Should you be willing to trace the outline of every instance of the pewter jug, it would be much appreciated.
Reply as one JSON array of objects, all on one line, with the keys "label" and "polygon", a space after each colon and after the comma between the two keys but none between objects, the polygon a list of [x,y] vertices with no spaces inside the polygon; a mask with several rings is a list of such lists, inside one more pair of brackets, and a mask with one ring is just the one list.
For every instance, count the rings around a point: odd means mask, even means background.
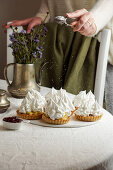
[{"label": "pewter jug", "polygon": [[[38,91],[40,91],[40,87],[39,84],[36,83],[35,74],[35,65],[33,64],[23,64],[13,63],[9,63],[11,64],[7,64],[4,69],[4,75],[5,79],[7,82],[8,86],[8,90],[10,94],[14,97],[18,98],[22,98],[26,96],[27,92],[32,89],[34,89]],[[7,75],[7,68],[12,65],[14,65],[13,78],[13,80],[11,84],[9,81]],[[42,64],[39,71],[39,82],[41,81],[41,77],[42,69],[46,63],[42,63]]]}]

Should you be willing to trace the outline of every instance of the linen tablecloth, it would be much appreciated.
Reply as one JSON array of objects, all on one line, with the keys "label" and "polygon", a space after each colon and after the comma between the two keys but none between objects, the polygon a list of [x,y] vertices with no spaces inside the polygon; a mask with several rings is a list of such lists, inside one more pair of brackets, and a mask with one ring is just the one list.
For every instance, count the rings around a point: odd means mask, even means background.
[{"label": "linen tablecloth", "polygon": [[[11,105],[7,112],[0,115],[0,170],[81,170],[85,169],[98,170],[113,170],[113,118],[111,114],[104,110],[103,112],[106,114],[107,118],[93,125],[85,127],[79,128],[55,128],[43,127],[35,125],[24,123],[23,124],[20,130],[15,131],[11,130],[7,130],[2,127],[2,118],[11,114],[12,115],[16,113],[15,111],[21,103],[22,99],[16,99],[9,97]],[[7,88],[6,82],[0,79],[0,88],[6,90]],[[45,94],[48,89],[41,87],[41,93],[45,91]]]}]

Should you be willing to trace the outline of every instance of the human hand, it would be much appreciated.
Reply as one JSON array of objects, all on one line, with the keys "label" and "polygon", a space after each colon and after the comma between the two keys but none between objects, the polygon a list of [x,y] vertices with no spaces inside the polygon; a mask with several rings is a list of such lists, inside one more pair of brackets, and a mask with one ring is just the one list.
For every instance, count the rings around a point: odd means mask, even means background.
[{"label": "human hand", "polygon": [[41,24],[42,20],[42,18],[38,17],[31,17],[33,18],[28,18],[24,20],[17,20],[9,21],[12,23],[8,24],[4,24],[2,25],[4,29],[4,31],[5,33],[7,29],[11,27],[9,26],[23,26],[28,25],[27,29],[27,33],[30,33],[31,29],[35,26]]},{"label": "human hand", "polygon": [[95,23],[95,21],[91,13],[92,12],[89,12],[85,9],[80,9],[82,10],[78,10],[71,13],[67,13],[66,16],[66,17],[71,18],[75,18],[75,19],[70,25],[73,29],[74,32],[77,31],[81,33],[82,35],[89,36],[94,35],[96,33],[97,27]]}]

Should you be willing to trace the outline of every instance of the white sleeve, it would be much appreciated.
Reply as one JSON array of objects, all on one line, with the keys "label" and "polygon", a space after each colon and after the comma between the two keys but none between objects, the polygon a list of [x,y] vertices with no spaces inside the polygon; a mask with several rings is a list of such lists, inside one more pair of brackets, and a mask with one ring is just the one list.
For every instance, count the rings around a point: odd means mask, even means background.
[{"label": "white sleeve", "polygon": [[36,15],[37,17],[41,17],[43,21],[45,19],[46,18],[46,22],[45,20],[46,23],[49,19],[50,17],[50,15],[48,15],[47,19],[46,17],[47,15],[47,13],[49,13],[49,9],[48,4],[46,0],[41,0],[41,4],[38,12]]},{"label": "white sleeve", "polygon": [[113,16],[113,0],[98,0],[96,4],[94,6],[90,11],[92,14],[95,20],[96,26],[97,26],[97,30],[96,33],[97,33],[106,26],[106,24],[110,21]]}]

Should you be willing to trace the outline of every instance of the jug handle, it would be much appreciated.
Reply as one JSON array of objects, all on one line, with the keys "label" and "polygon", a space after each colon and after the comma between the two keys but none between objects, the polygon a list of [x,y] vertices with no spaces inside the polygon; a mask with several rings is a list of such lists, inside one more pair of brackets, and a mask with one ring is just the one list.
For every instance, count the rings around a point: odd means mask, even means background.
[{"label": "jug handle", "polygon": [[39,74],[39,81],[38,85],[40,85],[41,86],[42,74],[44,66],[50,62],[48,62],[44,63],[44,62],[40,65]]},{"label": "jug handle", "polygon": [[4,68],[4,77],[6,81],[9,86],[11,85],[8,79],[7,74],[7,68],[10,66],[16,64],[14,63],[9,63],[11,64],[7,64]]}]

